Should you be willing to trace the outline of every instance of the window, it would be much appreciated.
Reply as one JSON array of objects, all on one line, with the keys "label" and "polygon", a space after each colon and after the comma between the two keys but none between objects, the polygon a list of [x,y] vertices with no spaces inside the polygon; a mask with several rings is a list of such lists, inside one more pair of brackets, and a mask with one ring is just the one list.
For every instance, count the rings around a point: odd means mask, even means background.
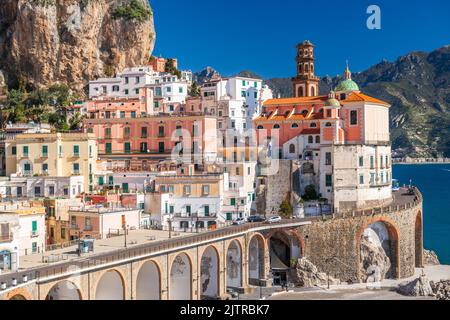
[{"label": "window", "polygon": [[148,136],[148,134],[147,127],[141,127],[141,138],[147,138]]},{"label": "window", "polygon": [[171,88],[172,87],[166,87],[166,92],[169,93],[172,91]]},{"label": "window", "polygon": [[280,129],[280,125],[279,124],[275,124],[273,127],[273,129]]},{"label": "window", "polygon": [[13,146],[11,150],[12,155],[16,155],[17,153],[17,147],[15,146]]},{"label": "window", "polygon": [[37,196],[41,196],[41,190],[40,186],[36,186],[35,188],[34,186],[34,195]]},{"label": "window", "polygon": [[124,152],[127,154],[131,153],[131,146],[130,142],[125,142],[124,145]]},{"label": "window", "polygon": [[92,158],[93,156],[93,149],[91,145],[89,147],[89,158]]},{"label": "window", "polygon": [[370,159],[370,168],[373,169],[375,168],[375,165],[374,160],[375,162],[374,156],[371,156]]},{"label": "window", "polygon": [[38,249],[37,242],[33,242],[32,245],[32,253],[37,253],[38,251]]},{"label": "window", "polygon": [[310,126],[310,128],[317,128],[317,124],[315,123],[311,123]]},{"label": "window", "polygon": [[119,86],[115,85],[112,87],[112,91],[115,92],[119,92],[120,90]]},{"label": "window", "polygon": [[384,168],[384,157],[382,156],[380,156],[380,167],[383,168]]},{"label": "window", "polygon": [[352,110],[351,112],[350,110],[350,125],[358,125],[358,112],[356,110]]},{"label": "window", "polygon": [[124,90],[125,95],[129,95],[129,90],[127,89]]},{"label": "window", "polygon": [[165,135],[165,131],[164,126],[159,126],[158,131],[158,137],[164,137]]},{"label": "window", "polygon": [[382,171],[380,174],[381,179],[381,183],[382,183],[386,182],[384,180],[384,174]]},{"label": "window", "polygon": [[332,114],[331,110],[329,109],[327,109],[326,112],[326,116],[327,118],[331,118]]},{"label": "window", "polygon": [[238,167],[236,167],[236,176],[239,176],[240,174],[240,168]]},{"label": "window", "polygon": [[128,193],[129,191],[129,184],[127,183],[122,183],[122,192],[124,193]]},{"label": "window", "polygon": [[375,173],[371,173],[371,175],[370,184],[373,185],[375,184]]},{"label": "window", "polygon": [[289,153],[291,154],[295,154],[296,152],[296,148],[294,144],[291,144],[289,147]]},{"label": "window", "polygon": [[138,84],[140,83],[140,77],[137,76],[135,79],[135,83]]},{"label": "window", "polygon": [[124,111],[120,111],[120,118],[125,118],[126,115]]},{"label": "window", "polygon": [[259,130],[263,130],[265,128],[261,125],[260,125],[256,128]]},{"label": "window", "polygon": [[235,198],[231,198],[230,200],[230,204],[231,206],[235,206],[236,204],[236,199]]},{"label": "window", "polygon": [[191,206],[190,205],[186,205],[186,213],[190,216],[191,216],[192,210]]},{"label": "window", "polygon": [[136,118],[136,113],[137,112],[133,111],[131,113],[131,118]]},{"label": "window", "polygon": [[112,144],[110,143],[106,143],[105,146],[105,153],[108,154],[112,154]]},{"label": "window", "polygon": [[75,157],[79,157],[80,149],[79,145],[74,145],[73,148],[73,153]]},{"label": "window", "polygon": [[187,185],[186,184],[183,188],[184,195],[190,195],[191,193],[191,186]]},{"label": "window", "polygon": [[165,151],[165,143],[163,142],[159,142],[158,145],[158,152],[160,153],[164,153]]},{"label": "window", "polygon": [[314,143],[314,139],[313,136],[309,136],[308,138],[308,142],[309,144],[313,144]]},{"label": "window", "polygon": [[144,142],[140,144],[140,152],[143,153],[147,153],[148,151],[148,146],[146,142]]},{"label": "window", "polygon": [[295,123],[293,124],[291,124],[293,125],[290,127],[294,129],[299,127],[299,125]]},{"label": "window", "polygon": [[209,195],[210,191],[210,186],[206,185],[202,186],[202,191],[203,195]]},{"label": "window", "polygon": [[359,183],[360,185],[364,185],[364,175],[360,175],[359,178]]},{"label": "window", "polygon": [[85,217],[85,229],[86,231],[90,231],[92,230],[92,226],[91,217]]},{"label": "window", "polygon": [[73,173],[75,174],[79,174],[80,172],[80,167],[79,163],[74,163],[73,166]]},{"label": "window", "polygon": [[241,91],[241,97],[245,98],[246,96],[246,92],[245,91]]},{"label": "window", "polygon": [[258,97],[258,92],[254,92],[254,98],[257,99]]},{"label": "window", "polygon": [[179,87],[179,93],[183,93],[183,87]]},{"label": "window", "polygon": [[333,186],[332,179],[332,175],[326,175],[326,187],[331,187]]},{"label": "window", "polygon": [[44,145],[46,146],[42,146],[42,157],[48,157],[48,146]]},{"label": "window", "polygon": [[129,82],[129,78],[127,77],[125,77],[125,84],[128,84]]},{"label": "window", "polygon": [[385,163],[387,168],[389,168],[389,157],[387,156],[385,156]]},{"label": "window", "polygon": [[325,156],[326,158],[326,165],[328,166],[332,165],[332,156],[331,152],[326,152]]},{"label": "window", "polygon": [[25,163],[24,166],[24,172],[27,176],[28,175],[32,173],[31,170],[31,164],[29,163]]},{"label": "window", "polygon": [[108,111],[105,112],[105,117],[106,119],[110,119],[111,117],[111,113]]},{"label": "window", "polygon": [[125,127],[124,130],[124,136],[125,138],[129,138],[131,135],[131,128],[129,127]]},{"label": "window", "polygon": [[104,135],[105,133],[105,139],[111,139],[111,128],[105,128]]},{"label": "window", "polygon": [[29,151],[29,147],[27,146],[23,146],[23,155],[24,157],[28,157]]},{"label": "window", "polygon": [[332,124],[328,122],[328,124],[327,122],[325,126],[328,127],[332,127]]},{"label": "window", "polygon": [[363,167],[364,165],[364,158],[365,157],[361,156],[359,158],[359,167]]},{"label": "window", "polygon": [[43,173],[47,173],[48,171],[48,164],[47,163],[43,163],[42,165],[42,169]]},{"label": "window", "polygon": [[320,144],[321,140],[320,142],[320,136],[316,136],[315,140],[316,144]]}]

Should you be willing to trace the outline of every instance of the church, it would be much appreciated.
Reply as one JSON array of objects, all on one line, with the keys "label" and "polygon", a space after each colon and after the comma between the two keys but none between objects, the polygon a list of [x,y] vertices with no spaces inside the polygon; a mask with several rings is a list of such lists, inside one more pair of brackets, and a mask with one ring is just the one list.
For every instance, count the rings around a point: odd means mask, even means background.
[{"label": "church", "polygon": [[294,97],[288,98],[270,99],[264,103],[261,114],[254,120],[259,146],[266,146],[270,143],[271,155],[283,161],[292,160],[299,168],[299,181],[295,181],[293,193],[300,199],[307,189],[313,188],[320,199],[326,199],[335,211],[352,210],[386,204],[392,201],[391,185],[392,181],[391,148],[389,126],[389,104],[363,93],[356,82],[352,78],[352,74],[347,64],[341,82],[331,91],[321,96],[319,92],[320,78],[315,75],[314,45],[308,40],[298,45],[296,58],[297,74],[292,80]]}]

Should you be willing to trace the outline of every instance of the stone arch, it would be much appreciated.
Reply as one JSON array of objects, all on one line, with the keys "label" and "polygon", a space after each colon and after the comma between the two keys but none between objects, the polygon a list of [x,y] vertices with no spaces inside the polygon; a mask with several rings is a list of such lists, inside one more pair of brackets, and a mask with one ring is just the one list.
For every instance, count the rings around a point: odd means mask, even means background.
[{"label": "stone arch", "polygon": [[303,86],[299,86],[298,89],[298,97],[303,97],[304,95],[304,90]]},{"label": "stone arch", "polygon": [[415,236],[415,264],[416,268],[422,268],[424,267],[423,254],[423,219],[422,212],[419,211],[416,217],[414,234]]},{"label": "stone arch", "polygon": [[125,290],[126,286],[125,279],[123,275],[120,271],[115,269],[111,269],[106,271],[100,276],[96,286],[95,293],[95,300],[125,300]]},{"label": "stone arch", "polygon": [[234,288],[238,288],[242,287],[243,283],[243,279],[242,275],[243,271],[242,265],[243,261],[242,252],[242,246],[240,242],[236,240],[234,240],[229,243],[226,253],[226,278],[227,288],[229,287]]},{"label": "stone arch", "polygon": [[304,243],[299,235],[294,231],[289,231],[277,229],[271,232],[267,235],[270,259],[270,269],[273,276],[275,286],[276,285],[281,285],[288,282],[288,274],[294,262],[295,262],[302,257],[304,250]]},{"label": "stone arch", "polygon": [[200,271],[200,291],[201,299],[208,298],[216,298],[220,296],[220,256],[218,251],[216,247],[210,244],[203,252],[201,256]]},{"label": "stone arch", "polygon": [[136,280],[136,300],[161,300],[161,270],[159,265],[153,260],[150,260],[143,263],[140,268]]},{"label": "stone arch", "polygon": [[71,281],[66,280],[62,280],[53,285],[48,292],[45,299],[48,300],[58,300],[75,301],[82,300],[82,296],[81,291],[76,284]]},{"label": "stone arch", "polygon": [[179,253],[173,260],[171,265],[170,274],[169,300],[192,300],[192,261],[187,253]]},{"label": "stone arch", "polygon": [[384,226],[387,233],[388,239],[383,239],[383,249],[387,250],[386,255],[390,258],[391,267],[389,271],[388,276],[395,279],[400,279],[400,249],[399,245],[400,233],[398,228],[394,222],[390,219],[386,217],[377,217],[367,221],[357,233],[357,237],[356,241],[357,245],[356,249],[358,257],[359,269],[358,267],[359,279],[361,282],[365,282],[364,280],[365,276],[361,270],[363,269],[363,264],[361,251],[363,238],[365,235],[366,230],[376,225],[379,228]]},{"label": "stone arch", "polygon": [[5,295],[4,299],[7,300],[33,300],[31,295],[28,291],[23,288],[18,288],[9,292],[9,293]]},{"label": "stone arch", "polygon": [[260,280],[266,279],[266,265],[265,260],[266,246],[266,242],[264,237],[260,234],[255,234],[250,240],[248,246],[248,275],[250,284],[259,285]]}]

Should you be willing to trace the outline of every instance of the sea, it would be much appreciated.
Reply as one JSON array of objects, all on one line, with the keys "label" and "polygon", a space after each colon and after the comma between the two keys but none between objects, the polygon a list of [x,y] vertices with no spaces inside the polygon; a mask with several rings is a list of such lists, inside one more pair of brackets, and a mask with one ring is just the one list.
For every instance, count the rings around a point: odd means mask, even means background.
[{"label": "sea", "polygon": [[450,164],[422,164],[418,165],[412,164],[398,164],[393,167],[393,178],[399,180],[401,185],[408,184],[411,178],[412,184],[418,187],[424,196],[424,245],[425,249],[432,250],[436,252],[442,264],[450,265]]}]

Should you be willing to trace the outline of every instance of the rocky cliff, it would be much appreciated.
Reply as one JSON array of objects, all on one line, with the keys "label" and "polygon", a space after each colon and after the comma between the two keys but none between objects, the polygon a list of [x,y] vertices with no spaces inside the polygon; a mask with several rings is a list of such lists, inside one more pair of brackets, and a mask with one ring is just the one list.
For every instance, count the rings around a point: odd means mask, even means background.
[{"label": "rocky cliff", "polygon": [[88,81],[100,77],[113,75],[124,67],[145,64],[151,55],[155,41],[155,32],[152,12],[148,0],[9,0],[0,2],[0,66],[10,87],[21,81],[33,87],[47,86],[56,82],[66,83],[77,92],[82,93]]}]

